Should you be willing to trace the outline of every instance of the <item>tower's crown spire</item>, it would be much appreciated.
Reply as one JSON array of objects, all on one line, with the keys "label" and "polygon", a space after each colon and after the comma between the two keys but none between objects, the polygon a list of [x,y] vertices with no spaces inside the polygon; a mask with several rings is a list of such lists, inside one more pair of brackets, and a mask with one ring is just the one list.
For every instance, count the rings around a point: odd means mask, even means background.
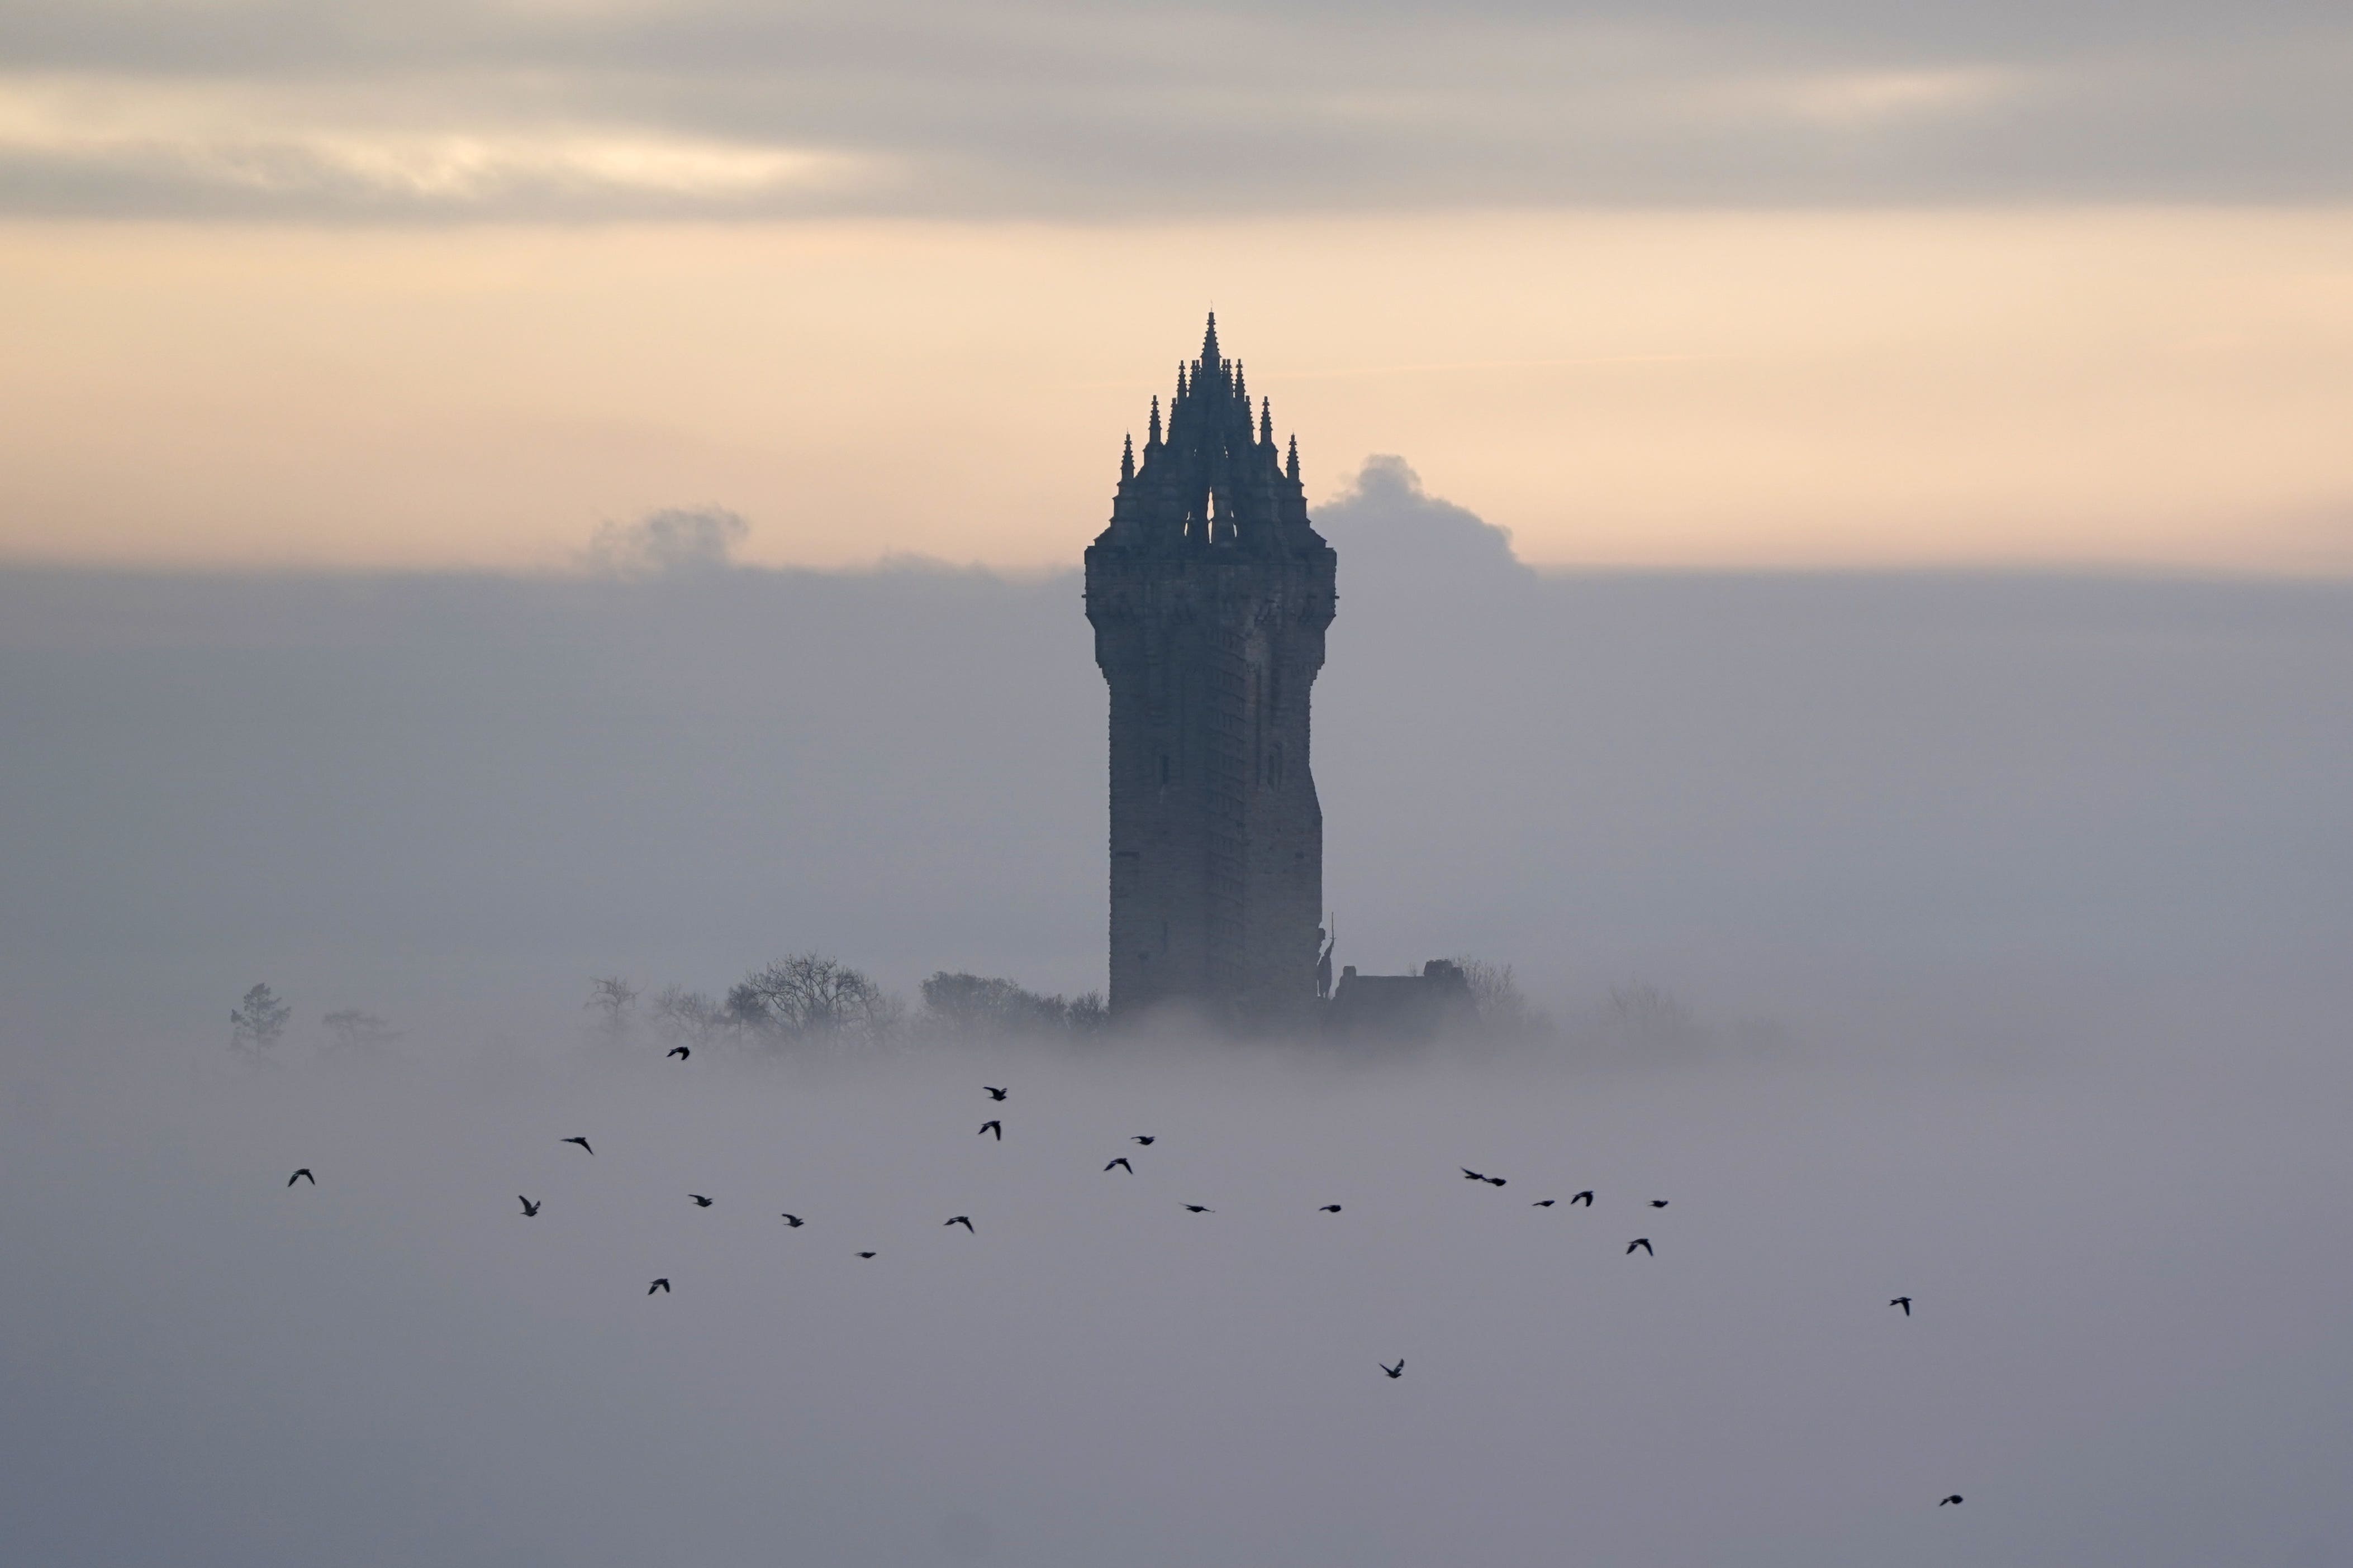
[{"label": "tower's crown spire", "polygon": [[1111,528],[1100,542],[1120,550],[1158,554],[1230,550],[1240,556],[1305,559],[1327,548],[1309,521],[1293,458],[1286,464],[1277,447],[1268,402],[1252,408],[1241,362],[1222,358],[1214,312],[1206,320],[1200,359],[1179,363],[1175,396],[1153,401],[1142,445],[1124,444],[1120,460],[1120,489]]}]

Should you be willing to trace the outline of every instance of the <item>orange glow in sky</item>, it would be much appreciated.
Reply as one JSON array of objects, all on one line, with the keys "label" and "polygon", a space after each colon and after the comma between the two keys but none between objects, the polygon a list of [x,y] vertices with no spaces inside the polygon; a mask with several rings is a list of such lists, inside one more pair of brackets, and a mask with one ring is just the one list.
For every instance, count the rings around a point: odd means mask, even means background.
[{"label": "orange glow in sky", "polygon": [[668,506],[721,505],[749,518],[748,560],[846,565],[904,552],[1018,569],[1070,565],[1106,515],[1123,433],[1140,430],[1211,306],[1282,432],[1299,434],[1311,499],[1338,492],[1367,454],[1402,455],[1437,492],[1509,529],[1531,563],[1590,566],[2053,564],[2316,574],[2353,565],[2353,213],[2337,208],[2027,206],[1966,210],[1621,212],[1231,219],[1174,225],[881,220],[377,228],[19,221],[1,229],[0,554],[11,560],[137,564],[563,568],[599,525]]}]

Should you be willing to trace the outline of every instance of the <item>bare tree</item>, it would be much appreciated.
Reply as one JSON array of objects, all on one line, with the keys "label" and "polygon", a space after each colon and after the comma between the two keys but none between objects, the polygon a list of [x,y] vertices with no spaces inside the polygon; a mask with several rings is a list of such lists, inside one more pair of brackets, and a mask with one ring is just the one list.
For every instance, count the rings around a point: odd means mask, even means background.
[{"label": "bare tree", "polygon": [[599,1035],[608,1043],[617,1045],[626,1040],[631,1030],[638,991],[621,976],[591,977],[589,999],[583,1004],[584,1008],[596,1015],[596,1026]]},{"label": "bare tree", "polygon": [[744,1031],[776,1042],[849,1041],[878,1043],[893,1034],[901,1010],[896,1001],[865,973],[829,957],[812,952],[789,956],[753,973],[731,990],[722,1011]]},{"label": "bare tree", "polygon": [[665,987],[654,999],[651,1011],[655,1030],[666,1043],[701,1048],[714,1044],[733,1031],[733,1021],[725,1006],[704,994],[674,984]]},{"label": "bare tree", "polygon": [[1463,975],[1478,1014],[1482,1032],[1496,1038],[1523,1039],[1547,1035],[1553,1030],[1550,1018],[1532,1005],[1517,984],[1513,966],[1462,955],[1451,961]]},{"label": "bare tree", "polygon": [[1648,983],[1612,987],[1599,1025],[1601,1039],[1621,1051],[1658,1059],[1694,1054],[1707,1046],[1707,1033],[1689,1006],[1674,996]]},{"label": "bare tree", "polygon": [[385,1018],[357,1009],[346,1009],[325,1015],[322,1021],[332,1037],[334,1050],[345,1054],[362,1054],[377,1050],[401,1037]]},{"label": "bare tree", "polygon": [[256,984],[244,994],[238,1006],[231,1010],[232,1047],[255,1060],[268,1059],[269,1054],[282,1037],[292,1014],[291,1005],[279,999],[267,984]]},{"label": "bare tree", "polygon": [[1073,1001],[1060,994],[1047,995],[1032,992],[1009,980],[940,971],[921,984],[927,1021],[934,1032],[956,1037],[995,1037],[1091,1032],[1103,1026],[1106,1016],[1100,994],[1091,993]]}]

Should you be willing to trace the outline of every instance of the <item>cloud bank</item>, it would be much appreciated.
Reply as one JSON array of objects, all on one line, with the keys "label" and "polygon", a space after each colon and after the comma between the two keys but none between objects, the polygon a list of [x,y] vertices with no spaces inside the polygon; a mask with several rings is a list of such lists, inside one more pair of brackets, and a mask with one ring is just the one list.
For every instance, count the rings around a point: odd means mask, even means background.
[{"label": "cloud bank", "polygon": [[1897,8],[1827,1],[1757,11],[1697,0],[1666,5],[1211,4],[955,5],[928,0],[767,6],[743,0],[635,0],[628,4],[309,6],[255,0],[159,7],[110,0],[74,7],[10,0],[0,17],[0,209],[17,213],[424,221],[839,214],[1108,218],[1461,206],[2114,201],[2331,201],[2344,198],[2353,29],[2325,5],[1942,5]]}]

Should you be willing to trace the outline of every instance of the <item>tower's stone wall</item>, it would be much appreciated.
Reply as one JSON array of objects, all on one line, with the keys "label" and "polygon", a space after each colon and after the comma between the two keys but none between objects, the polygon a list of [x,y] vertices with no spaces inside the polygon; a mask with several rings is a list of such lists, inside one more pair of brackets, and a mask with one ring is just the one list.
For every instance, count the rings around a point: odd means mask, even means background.
[{"label": "tower's stone wall", "polygon": [[1156,399],[1142,463],[1125,458],[1111,524],[1087,552],[1087,610],[1110,697],[1110,1008],[1127,1017],[1164,1005],[1186,1006],[1234,1027],[1277,1026],[1306,1013],[1314,1004],[1322,896],[1322,821],[1310,763],[1310,696],[1335,605],[1335,554],[1308,522],[1293,446],[1287,462],[1275,451],[1270,414],[1262,405],[1254,421],[1240,366],[1219,357],[1213,317],[1200,359],[1181,369],[1164,437]]}]

